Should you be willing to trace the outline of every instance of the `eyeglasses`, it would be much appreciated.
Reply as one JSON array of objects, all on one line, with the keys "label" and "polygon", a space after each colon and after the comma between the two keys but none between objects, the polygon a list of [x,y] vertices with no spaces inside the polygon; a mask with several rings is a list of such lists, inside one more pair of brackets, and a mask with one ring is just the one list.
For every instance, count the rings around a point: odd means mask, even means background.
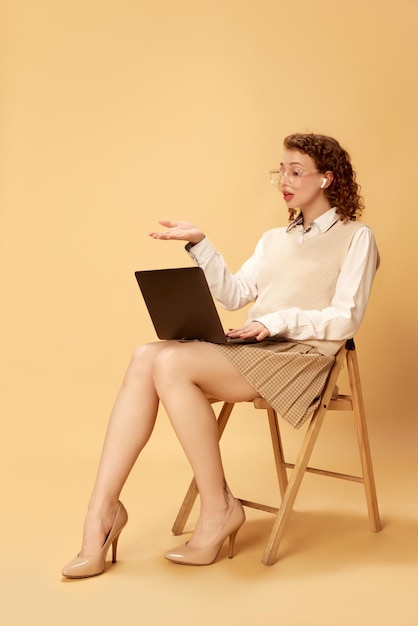
[{"label": "eyeglasses", "polygon": [[295,168],[288,171],[280,169],[281,170],[271,170],[269,173],[271,185],[279,186],[282,183],[284,178],[286,177],[289,185],[293,187],[297,187],[301,185],[303,177],[315,173],[319,173],[318,170],[305,171],[299,168]]}]

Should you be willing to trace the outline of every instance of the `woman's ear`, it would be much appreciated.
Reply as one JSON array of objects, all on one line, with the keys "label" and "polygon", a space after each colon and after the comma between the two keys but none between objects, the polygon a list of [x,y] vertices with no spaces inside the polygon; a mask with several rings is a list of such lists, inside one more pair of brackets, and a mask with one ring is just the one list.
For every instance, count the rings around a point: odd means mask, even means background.
[{"label": "woman's ear", "polygon": [[323,189],[329,187],[334,177],[332,171],[328,171],[324,172],[321,184],[321,188]]}]

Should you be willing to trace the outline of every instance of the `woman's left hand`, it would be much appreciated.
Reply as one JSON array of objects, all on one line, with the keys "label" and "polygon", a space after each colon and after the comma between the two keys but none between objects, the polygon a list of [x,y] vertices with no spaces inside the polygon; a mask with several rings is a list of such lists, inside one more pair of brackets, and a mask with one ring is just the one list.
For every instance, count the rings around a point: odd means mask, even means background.
[{"label": "woman's left hand", "polygon": [[270,332],[264,325],[257,321],[255,321],[248,324],[241,328],[235,329],[229,329],[226,335],[232,338],[240,338],[245,339],[254,337],[258,341],[262,341],[270,336]]}]

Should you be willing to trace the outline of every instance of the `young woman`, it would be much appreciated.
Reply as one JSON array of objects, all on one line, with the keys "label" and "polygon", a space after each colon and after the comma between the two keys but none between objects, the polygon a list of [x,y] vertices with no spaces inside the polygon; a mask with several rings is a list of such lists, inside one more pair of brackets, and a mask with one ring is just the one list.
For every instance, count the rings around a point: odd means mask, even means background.
[{"label": "young woman", "polygon": [[334,138],[313,134],[293,134],[284,139],[284,150],[279,168],[270,172],[271,181],[278,185],[289,211],[289,226],[268,231],[259,241],[252,256],[234,276],[228,269],[222,257],[199,228],[187,222],[160,221],[165,231],[150,233],[154,239],[187,241],[186,250],[204,271],[214,297],[227,309],[238,309],[250,302],[254,303],[243,326],[227,331],[228,336],[257,339],[253,344],[216,345],[208,343],[171,341],[150,343],[137,348],[132,357],[111,415],[97,476],[85,520],[82,548],[78,555],[63,568],[63,575],[70,578],[89,577],[103,573],[108,549],[112,544],[114,561],[119,536],[127,521],[127,512],[118,498],[134,463],[151,435],[161,400],[192,467],[200,494],[200,515],[192,536],[187,543],[167,552],[164,557],[174,562],[186,564],[210,564],[215,560],[225,539],[229,536],[231,557],[235,537],[245,518],[243,508],[227,486],[220,453],[215,415],[207,399],[208,395],[230,402],[246,401],[264,396],[294,427],[299,427],[314,411],[336,352],[346,339],[355,334],[363,317],[378,264],[378,253],[371,230],[358,222],[363,206],[349,156]]}]

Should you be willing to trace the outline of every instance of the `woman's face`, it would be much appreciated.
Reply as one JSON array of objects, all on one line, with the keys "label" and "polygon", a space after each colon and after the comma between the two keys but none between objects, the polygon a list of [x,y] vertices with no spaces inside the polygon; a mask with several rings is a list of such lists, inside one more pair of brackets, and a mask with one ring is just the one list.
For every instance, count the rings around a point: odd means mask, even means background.
[{"label": "woman's face", "polygon": [[317,170],[315,161],[309,155],[302,153],[295,149],[286,149],[283,154],[280,169],[282,173],[279,185],[279,188],[289,209],[294,209],[298,208],[302,211],[307,208],[314,207],[319,201],[323,202],[324,196],[323,189],[321,186],[326,175]]}]

